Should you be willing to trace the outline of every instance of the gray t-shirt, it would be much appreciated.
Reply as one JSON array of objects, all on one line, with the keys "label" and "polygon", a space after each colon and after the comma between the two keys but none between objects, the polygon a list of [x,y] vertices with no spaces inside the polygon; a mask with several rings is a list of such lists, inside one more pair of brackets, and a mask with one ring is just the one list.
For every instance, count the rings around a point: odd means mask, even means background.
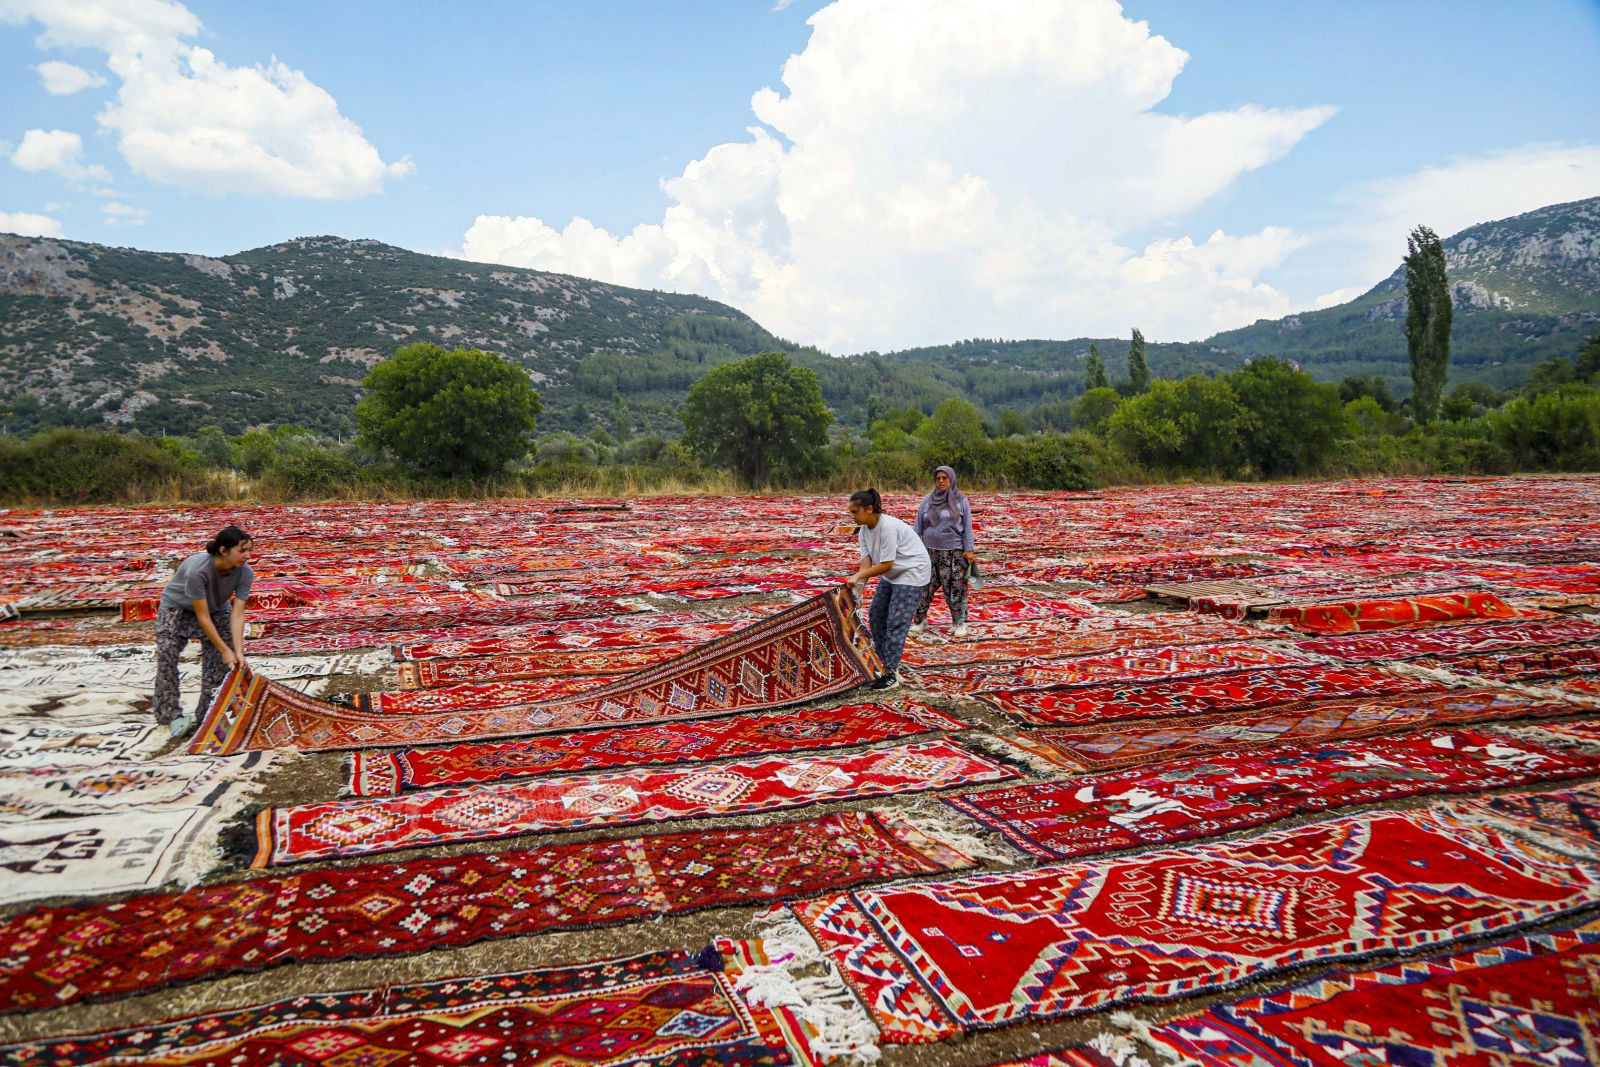
[{"label": "gray t-shirt", "polygon": [[888,515],[880,515],[876,526],[871,528],[863,525],[858,528],[858,536],[861,552],[875,563],[892,562],[891,569],[882,577],[891,584],[907,586],[925,586],[932,578],[931,560],[921,538],[904,521]]},{"label": "gray t-shirt", "polygon": [[203,551],[188,556],[181,564],[163,591],[160,605],[192,610],[194,600],[205,600],[209,611],[213,613],[228,607],[232,598],[237,597],[241,603],[248,598],[253,583],[254,573],[249,564],[242,564],[226,574],[218,574],[213,557]]}]

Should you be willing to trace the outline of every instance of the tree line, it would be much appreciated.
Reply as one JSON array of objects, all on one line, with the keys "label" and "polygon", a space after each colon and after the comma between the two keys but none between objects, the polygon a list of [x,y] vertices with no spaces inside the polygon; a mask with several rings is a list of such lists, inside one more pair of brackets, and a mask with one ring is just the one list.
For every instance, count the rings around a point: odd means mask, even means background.
[{"label": "tree line", "polygon": [[[1085,390],[1074,399],[990,414],[955,394],[927,407],[890,405],[878,393],[865,397],[866,430],[841,424],[825,402],[816,369],[784,352],[764,352],[675,379],[686,386],[679,436],[652,433],[619,440],[604,428],[537,434],[543,403],[524,370],[490,353],[421,343],[405,346],[369,371],[353,416],[360,433],[346,442],[291,425],[228,435],[214,425],[171,438],[57,427],[24,440],[0,438],[0,500],[79,502],[138,499],[218,498],[250,493],[294,497],[535,493],[552,490],[634,491],[654,487],[836,488],[844,485],[921,486],[936,465],[950,464],[974,486],[1057,489],[1180,478],[1253,479],[1319,476],[1600,470],[1600,334],[1536,368],[1521,388],[1499,390],[1473,381],[1448,388],[1451,310],[1444,252],[1434,232],[1420,226],[1408,237],[1406,334],[1413,378],[1412,396],[1397,403],[1385,378],[1359,374],[1322,384],[1285,359],[1259,358],[1233,371],[1152,377],[1141,330],[1132,329],[1124,377],[1115,380],[1093,342],[1083,363]],[[679,360],[720,336],[685,333]]]}]

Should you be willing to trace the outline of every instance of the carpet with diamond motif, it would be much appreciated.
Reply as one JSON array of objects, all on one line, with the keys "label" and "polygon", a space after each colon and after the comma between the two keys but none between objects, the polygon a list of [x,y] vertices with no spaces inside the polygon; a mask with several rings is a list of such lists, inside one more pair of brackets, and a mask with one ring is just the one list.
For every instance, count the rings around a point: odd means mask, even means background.
[{"label": "carpet with diamond motif", "polygon": [[1510,1067],[1514,1065],[1582,1065],[1600,1062],[1600,928],[1593,926],[1514,938],[1486,948],[1352,973],[1337,973],[1266,996],[1254,997],[1173,1021],[1152,1030],[1151,1043],[1174,1058],[1202,1067],[1353,1067],[1357,1065],[1415,1065],[1419,1067]]},{"label": "carpet with diamond motif", "polygon": [[1577,752],[1498,735],[1467,731],[1428,731],[1398,738],[1379,738],[1336,743],[1284,744],[1258,750],[1167,761],[1150,767],[941,798],[943,802],[991,827],[1020,849],[1045,858],[1064,859],[1137,846],[1172,843],[1266,824],[1288,817],[1409,796],[1472,792],[1512,785],[1600,774],[1600,754]]},{"label": "carpet with diamond motif", "polygon": [[320,701],[259,676],[234,671],[224,683],[189,746],[194,754],[227,754],[244,750],[287,747],[307,751],[409,746],[547,733],[629,722],[659,722],[782,707],[853,689],[876,676],[882,667],[855,613],[855,597],[848,586],[841,586],[669,661],[568,699],[541,703],[386,715]]},{"label": "carpet with diamond motif", "polygon": [[302,962],[409,954],[550,930],[616,924],[702,909],[777,901],[861,884],[968,867],[969,858],[890,815],[846,812],[748,829],[714,829],[289,873],[101,903],[80,903],[29,911],[0,923],[0,1012],[26,1011],[140,993],[179,983]]},{"label": "carpet with diamond motif", "polygon": [[1316,665],[1267,671],[1246,671],[1227,675],[1089,687],[1028,690],[996,690],[976,694],[977,698],[1018,722],[1039,725],[1071,725],[1235,711],[1287,704],[1319,697],[1361,697],[1445,691],[1442,684],[1370,666],[1328,666]]},{"label": "carpet with diamond motif", "polygon": [[783,1067],[814,1067],[803,1022],[783,1008],[757,1008],[735,989],[744,969],[767,962],[758,945],[734,942],[724,955],[675,951],[540,970],[298,996],[239,1009],[108,1032],[64,1036],[44,1042],[0,1046],[2,1067],[81,1067],[103,1063],[231,1067],[272,1064],[281,1067],[336,1067],[513,1063],[531,1067]]},{"label": "carpet with diamond motif", "polygon": [[910,793],[1012,779],[1017,773],[943,739],[834,756],[777,756],[690,768],[642,769],[556,777],[265,809],[257,815],[254,867],[318,860],[514,835],[771,810],[855,798]]},{"label": "carpet with diamond motif", "polygon": [[1243,751],[1286,742],[1324,742],[1398,733],[1430,727],[1573,715],[1593,710],[1578,704],[1503,690],[1461,689],[1411,695],[1313,701],[1262,710],[1167,719],[1102,728],[1089,726],[1029,731],[1007,736],[1009,741],[1048,763],[1075,771],[1101,771],[1196,755]]},{"label": "carpet with diamond motif", "polygon": [[832,895],[791,906],[857,992],[889,1042],[933,1041],[968,1030],[1082,1013],[1120,1003],[1166,1000],[1254,981],[1306,962],[1364,958],[1387,952],[1424,949],[1586,909],[1600,902],[1600,868],[1532,848],[1511,835],[1421,810],[1353,815],[1247,838],[1146,853],[1132,858],[1086,861]]},{"label": "carpet with diamond motif", "polygon": [[696,762],[764,754],[855,746],[936,731],[961,731],[968,725],[924,704],[908,701],[895,705],[868,703],[838,707],[766,712],[680,723],[611,728],[503,742],[471,743],[447,747],[355,753],[352,758],[350,792],[357,796],[384,796],[410,789],[471,784],[558,772]]}]

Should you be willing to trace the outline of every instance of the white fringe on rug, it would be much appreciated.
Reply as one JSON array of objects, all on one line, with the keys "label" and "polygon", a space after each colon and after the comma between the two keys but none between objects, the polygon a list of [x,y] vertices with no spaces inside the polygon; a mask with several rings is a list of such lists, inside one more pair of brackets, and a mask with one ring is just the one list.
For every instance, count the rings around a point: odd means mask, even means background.
[{"label": "white fringe on rug", "polygon": [[[241,760],[241,770],[249,773],[235,784],[210,808],[203,826],[188,840],[169,877],[185,888],[195,886],[223,862],[224,856],[220,841],[223,831],[242,811],[251,806],[264,785],[263,779],[280,764],[296,758],[296,753],[282,750],[270,750],[246,754],[259,760]],[[235,759],[240,757],[216,757],[223,759]]]},{"label": "white fringe on rug", "polygon": [[[1155,1039],[1147,1023],[1125,1010],[1112,1012],[1108,1020],[1114,1025],[1130,1032],[1131,1038],[1118,1035],[1101,1034],[1089,1042],[1090,1046],[1110,1058],[1121,1067],[1148,1067],[1147,1062],[1134,1054],[1134,1041],[1179,1067],[1202,1067],[1197,1061],[1182,1055],[1169,1046]],[[1103,1038],[1108,1048],[1100,1043]]]},{"label": "white fringe on rug", "polygon": [[1017,864],[1026,858],[976,821],[930,798],[921,798],[902,808],[877,808],[880,815],[907,823],[918,831],[942,844],[975,860],[1007,865]]},{"label": "white fringe on rug", "polygon": [[876,1025],[802,924],[786,909],[779,907],[760,914],[749,925],[771,963],[747,968],[737,979],[736,988],[757,1005],[782,1007],[790,1010],[811,1028],[810,1041],[814,1053],[824,1061],[848,1055],[864,1063],[875,1063],[881,1058]]},{"label": "white fringe on rug", "polygon": [[982,750],[1027,767],[1034,772],[1053,778],[1070,775],[1072,771],[1006,741],[1004,735],[977,733],[963,736],[962,741]]}]

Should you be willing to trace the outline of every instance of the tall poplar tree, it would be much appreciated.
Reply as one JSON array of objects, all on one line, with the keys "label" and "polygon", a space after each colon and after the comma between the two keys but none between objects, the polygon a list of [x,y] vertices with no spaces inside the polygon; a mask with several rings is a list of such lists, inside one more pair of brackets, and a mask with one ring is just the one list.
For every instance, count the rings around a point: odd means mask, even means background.
[{"label": "tall poplar tree", "polygon": [[1091,342],[1086,362],[1086,376],[1085,391],[1097,388],[1109,388],[1109,383],[1104,362],[1098,351],[1097,345]]},{"label": "tall poplar tree", "polygon": [[1146,358],[1144,336],[1136,326],[1133,330],[1128,359],[1130,385],[1134,394],[1141,394],[1147,391],[1151,379]]},{"label": "tall poplar tree", "polygon": [[1405,261],[1407,303],[1406,334],[1414,390],[1412,407],[1419,423],[1431,423],[1437,418],[1448,373],[1449,352],[1452,309],[1444,251],[1436,233],[1426,226],[1418,226],[1408,237]]}]

